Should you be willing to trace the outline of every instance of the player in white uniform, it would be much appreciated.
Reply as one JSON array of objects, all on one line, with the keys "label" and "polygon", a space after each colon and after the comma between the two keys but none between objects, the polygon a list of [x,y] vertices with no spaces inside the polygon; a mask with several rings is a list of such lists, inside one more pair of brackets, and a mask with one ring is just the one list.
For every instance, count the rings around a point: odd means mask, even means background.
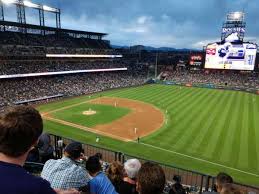
[{"label": "player in white uniform", "polygon": [[137,133],[137,128],[135,126],[134,131],[136,135]]}]

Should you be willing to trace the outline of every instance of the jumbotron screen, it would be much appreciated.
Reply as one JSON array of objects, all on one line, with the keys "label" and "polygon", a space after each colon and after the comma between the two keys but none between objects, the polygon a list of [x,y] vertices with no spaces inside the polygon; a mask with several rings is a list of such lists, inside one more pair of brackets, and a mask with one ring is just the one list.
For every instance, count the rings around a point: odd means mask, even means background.
[{"label": "jumbotron screen", "polygon": [[243,43],[239,44],[235,43],[228,42],[221,44],[222,43],[217,43],[209,44],[206,49],[206,55],[205,68],[216,69],[221,69],[240,70],[254,70],[256,54],[257,50],[257,46],[256,44],[248,43]]}]

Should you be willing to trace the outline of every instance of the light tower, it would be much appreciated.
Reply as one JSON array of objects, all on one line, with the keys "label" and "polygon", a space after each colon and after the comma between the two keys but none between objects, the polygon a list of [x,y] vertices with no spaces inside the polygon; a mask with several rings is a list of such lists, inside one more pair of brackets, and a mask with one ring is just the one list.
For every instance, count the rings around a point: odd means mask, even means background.
[{"label": "light tower", "polygon": [[4,21],[4,16],[3,3],[4,2],[0,1],[0,21]]},{"label": "light tower", "polygon": [[25,9],[25,8],[24,4],[22,0],[18,0],[16,4],[17,18],[18,23],[25,24],[26,24]]},{"label": "light tower", "polygon": [[244,20],[245,20],[245,14],[242,12],[231,12],[227,14],[226,22],[223,24],[222,28],[221,41],[224,41],[229,35],[233,33],[237,33],[238,36],[240,41],[243,41],[245,32],[246,24]]},{"label": "light tower", "polygon": [[[44,12],[49,12],[55,14],[56,20],[56,28],[60,29],[61,27],[61,22],[60,15],[61,17],[61,12],[59,8],[50,7],[46,5],[38,4],[31,2],[28,0],[0,0],[0,21],[5,21],[4,14],[4,4],[12,4],[16,5],[17,21],[19,23],[23,26],[26,24],[26,16],[25,9],[26,7],[29,8],[38,10],[39,14],[39,22],[40,26],[45,27],[45,23]],[[42,27],[42,34],[45,34],[45,31]],[[27,33],[26,32],[21,28],[23,32]]]}]

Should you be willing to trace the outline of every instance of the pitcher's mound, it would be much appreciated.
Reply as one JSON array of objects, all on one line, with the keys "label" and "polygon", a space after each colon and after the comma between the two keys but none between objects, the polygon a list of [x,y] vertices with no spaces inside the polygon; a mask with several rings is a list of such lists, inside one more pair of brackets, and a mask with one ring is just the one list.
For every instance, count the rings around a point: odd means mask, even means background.
[{"label": "pitcher's mound", "polygon": [[96,111],[89,109],[91,110],[83,111],[83,115],[87,115],[87,116],[96,114]]}]

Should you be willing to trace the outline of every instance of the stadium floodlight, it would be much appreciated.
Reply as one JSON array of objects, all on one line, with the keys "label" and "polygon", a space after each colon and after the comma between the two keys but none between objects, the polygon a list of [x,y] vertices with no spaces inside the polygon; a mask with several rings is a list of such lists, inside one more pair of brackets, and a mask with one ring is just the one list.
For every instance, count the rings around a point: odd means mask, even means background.
[{"label": "stadium floodlight", "polygon": [[17,4],[19,2],[16,0],[1,0],[2,3],[7,4]]},{"label": "stadium floodlight", "polygon": [[241,19],[242,15],[243,14],[239,12],[235,12],[233,15],[233,18],[237,19]]},{"label": "stadium floodlight", "polygon": [[0,2],[2,2],[4,4],[8,4],[23,5],[26,7],[28,7],[38,9],[43,9],[45,11],[57,13],[59,12],[59,9],[50,7],[46,5],[43,5],[43,6],[39,4],[33,3],[28,0],[23,0],[25,1],[19,0],[0,0]]},{"label": "stadium floodlight", "polygon": [[46,11],[53,12],[57,12],[59,11],[55,8],[50,7],[45,5],[43,5],[43,10]]},{"label": "stadium floodlight", "polygon": [[228,14],[227,17],[227,21],[244,21],[244,13],[242,12],[232,12]]},{"label": "stadium floodlight", "polygon": [[34,8],[40,8],[40,5],[33,3],[29,1],[25,0],[26,1],[23,1],[24,6]]}]

